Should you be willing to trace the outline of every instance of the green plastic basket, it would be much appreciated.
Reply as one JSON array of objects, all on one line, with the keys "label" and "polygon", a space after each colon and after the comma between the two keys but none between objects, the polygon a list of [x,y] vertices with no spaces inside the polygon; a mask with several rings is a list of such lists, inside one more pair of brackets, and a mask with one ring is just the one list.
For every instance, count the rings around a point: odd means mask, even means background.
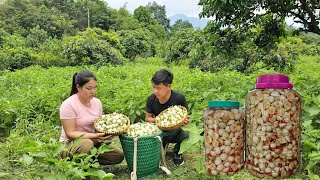
[{"label": "green plastic basket", "polygon": [[[153,175],[158,175],[159,163],[161,159],[161,143],[157,137],[156,139],[156,136],[160,136],[162,138],[163,131],[161,131],[149,136],[144,136],[138,137],[137,148],[137,168],[136,172],[137,178],[140,178]],[[126,161],[131,172],[132,170],[133,172],[134,150],[134,137],[124,135],[120,135],[119,137],[120,139]]]}]

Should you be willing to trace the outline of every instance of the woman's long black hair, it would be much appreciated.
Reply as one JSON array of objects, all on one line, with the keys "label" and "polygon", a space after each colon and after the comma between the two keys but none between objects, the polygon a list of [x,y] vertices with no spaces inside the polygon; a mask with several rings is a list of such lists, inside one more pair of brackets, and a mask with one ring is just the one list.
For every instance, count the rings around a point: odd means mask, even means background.
[{"label": "woman's long black hair", "polygon": [[93,73],[87,70],[83,70],[78,73],[76,72],[73,76],[72,83],[72,87],[70,95],[71,97],[74,93],[75,95],[78,91],[76,84],[77,86],[77,84],[81,87],[85,84],[91,80],[93,80],[97,81],[97,79]]}]

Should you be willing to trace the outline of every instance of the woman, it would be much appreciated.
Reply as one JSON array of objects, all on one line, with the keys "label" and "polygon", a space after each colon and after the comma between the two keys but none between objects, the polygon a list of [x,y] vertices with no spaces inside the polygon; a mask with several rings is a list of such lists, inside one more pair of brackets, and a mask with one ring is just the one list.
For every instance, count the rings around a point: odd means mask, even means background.
[{"label": "woman", "polygon": [[[83,135],[83,139],[73,148],[73,152],[71,154],[80,153],[90,153],[91,148],[98,147],[105,141],[115,137],[111,135],[106,136],[104,133],[95,133],[94,125],[94,121],[102,115],[102,105],[100,100],[94,97],[96,93],[96,86],[97,80],[93,73],[86,70],[80,72],[73,75],[72,87],[70,97],[63,102],[60,108],[60,119],[62,123],[62,133],[60,137],[60,141],[66,142],[68,147],[69,147],[69,151],[63,151],[60,156],[64,157],[70,156],[71,147],[71,142],[82,135]],[[111,145],[108,145],[115,149],[110,152],[106,152],[98,156],[98,160],[100,164],[107,165],[121,163],[124,157],[122,150]]]}]

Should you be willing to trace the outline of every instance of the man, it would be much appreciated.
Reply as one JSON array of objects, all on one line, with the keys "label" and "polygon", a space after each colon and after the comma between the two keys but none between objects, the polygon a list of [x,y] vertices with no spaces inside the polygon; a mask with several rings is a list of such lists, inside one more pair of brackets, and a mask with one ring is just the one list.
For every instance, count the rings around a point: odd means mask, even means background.
[{"label": "man", "polygon": [[[146,105],[146,121],[156,123],[155,115],[156,116],[169,107],[175,105],[180,105],[186,107],[188,110],[188,106],[184,95],[176,91],[171,90],[173,78],[173,74],[165,69],[161,69],[154,74],[152,78],[153,93],[148,97]],[[163,146],[167,146],[169,142],[170,143],[176,143],[174,147],[174,156],[173,160],[176,165],[182,165],[184,161],[182,155],[178,153],[180,149],[180,145],[183,140],[189,138],[189,133],[180,128],[178,129],[168,131],[164,131],[163,138]],[[189,124],[189,117],[185,120],[184,125]]]}]

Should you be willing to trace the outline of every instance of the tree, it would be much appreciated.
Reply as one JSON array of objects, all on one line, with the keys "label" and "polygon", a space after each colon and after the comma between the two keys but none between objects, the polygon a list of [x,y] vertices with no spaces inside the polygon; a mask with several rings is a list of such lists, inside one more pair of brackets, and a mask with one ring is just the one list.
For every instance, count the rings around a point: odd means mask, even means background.
[{"label": "tree", "polygon": [[186,20],[179,19],[172,25],[171,30],[171,32],[174,32],[181,29],[192,29],[193,27],[191,23]]},{"label": "tree", "polygon": [[36,63],[35,59],[32,55],[33,49],[26,46],[26,38],[23,37],[19,34],[12,34],[14,35],[9,34],[2,30],[0,30],[0,34],[2,35],[3,41],[3,42],[0,47],[0,70],[4,70],[5,69],[13,71],[18,69],[22,69],[31,65],[35,65]]},{"label": "tree", "polygon": [[123,64],[125,60],[119,50],[112,47],[108,42],[105,37],[96,33],[94,29],[89,28],[85,31],[81,32],[74,36],[69,36],[64,39],[64,46],[63,44],[64,49],[63,54],[65,59],[69,61],[69,65],[73,66],[80,65],[89,65],[94,64],[97,66],[110,65],[114,65]]},{"label": "tree", "polygon": [[172,34],[164,47],[165,48],[161,51],[165,51],[159,54],[163,54],[165,57],[165,62],[169,63],[174,62],[178,62],[182,60],[184,60],[190,57],[190,53],[195,47],[198,43],[197,41],[204,35],[202,35],[202,31],[203,30],[187,28],[189,29],[180,29],[176,31]]},{"label": "tree", "polygon": [[164,27],[161,25],[157,23],[155,24],[153,24],[147,25],[147,29],[152,33],[153,37],[152,37],[155,41],[158,40],[164,40],[166,39],[168,34]]},{"label": "tree", "polygon": [[27,44],[29,47],[36,48],[40,46],[41,44],[45,42],[48,37],[47,32],[39,27],[40,26],[38,26],[34,27],[34,28],[30,30],[30,33],[27,37]]},{"label": "tree", "polygon": [[[209,22],[205,29],[207,36],[207,41],[199,48],[199,52],[192,64],[198,66],[202,62],[211,70],[218,70],[218,68],[226,68],[243,72],[252,72],[258,63],[263,65],[268,68],[275,68],[281,70],[287,69],[292,70],[292,64],[294,64],[296,57],[292,56],[288,57],[284,54],[280,52],[281,48],[279,45],[284,37],[287,37],[287,33],[285,19],[291,16],[298,17],[297,14],[303,14],[302,5],[291,0],[285,1],[277,1],[271,0],[259,1],[248,1],[234,0],[218,1],[200,0],[199,5],[203,5],[203,10],[200,14],[200,17],[212,17],[215,19]],[[279,54],[276,56],[272,55]]]},{"label": "tree", "polygon": [[159,24],[157,20],[151,17],[151,13],[149,9],[147,7],[141,6],[134,10],[134,18],[136,18],[140,23],[142,27],[146,27],[151,33],[155,35],[154,37],[159,40],[159,39],[163,39],[166,35],[166,33],[165,28],[161,25]]},{"label": "tree", "polygon": [[116,12],[115,23],[109,28],[115,31],[126,30],[133,30],[138,29],[142,27],[138,20],[132,16],[127,9],[124,8],[126,7],[122,7]]},{"label": "tree", "polygon": [[73,25],[75,21],[71,20],[67,14],[62,13],[56,8],[47,8],[44,3],[38,2],[37,1],[32,5],[33,1],[23,0],[11,0],[9,1],[4,1],[0,6],[0,27],[3,27],[9,34],[18,33],[24,36],[28,35],[31,29],[39,25],[39,27],[47,32],[49,36],[55,36],[60,37],[64,34],[67,34],[73,31],[74,26]]},{"label": "tree", "polygon": [[5,42],[5,37],[11,35],[2,28],[0,28],[0,49]]},{"label": "tree", "polygon": [[168,31],[170,27],[170,19],[167,18],[166,13],[165,5],[162,6],[158,4],[154,1],[151,3],[150,1],[146,7],[148,8],[151,13],[151,16],[152,18],[157,20],[159,24],[163,26],[164,27],[166,31]]},{"label": "tree", "polygon": [[200,0],[199,5],[203,6],[203,10],[200,14],[201,17],[212,17],[215,19],[217,28],[226,27],[234,27],[238,29],[245,30],[249,28],[257,27],[262,23],[261,19],[265,16],[271,16],[273,21],[280,23],[286,19],[284,18],[292,17],[296,23],[301,23],[305,26],[301,29],[303,30],[315,33],[320,35],[320,26],[319,28],[320,15],[319,11],[320,7],[320,0],[288,0],[284,1],[274,0],[255,0],[251,1],[233,0],[234,1],[228,0],[223,1],[221,0],[216,1],[206,0]]},{"label": "tree", "polygon": [[118,32],[120,37],[120,41],[123,47],[122,53],[124,57],[129,58],[132,62],[137,56],[146,57],[144,58],[149,57],[154,55],[155,53],[155,43],[149,30],[140,28],[142,29],[130,30],[123,30]]},{"label": "tree", "polygon": [[[285,43],[288,41],[281,41],[277,42],[269,49],[260,47],[256,45],[255,38],[250,36],[255,34],[250,31],[246,32],[237,31],[233,29],[227,28],[216,34],[211,34],[206,31],[203,39],[191,54],[191,58],[190,67],[193,68],[197,67],[204,71],[216,72],[221,70],[221,68],[230,70],[234,70],[248,74],[262,68],[271,69],[275,69],[281,71],[292,71],[295,63],[299,54],[302,54],[303,44],[298,41],[295,41],[291,43]],[[317,53],[317,48],[312,48],[312,51],[306,52],[304,53]],[[289,42],[291,37],[287,38]]]},{"label": "tree", "polygon": [[134,15],[133,13],[134,18],[135,18],[140,22],[145,23],[147,26],[147,24],[151,24],[152,22],[151,14],[150,10],[143,6],[140,6],[134,10]]},{"label": "tree", "polygon": [[109,30],[111,25],[115,24],[116,14],[116,10],[113,9],[107,6],[107,4],[103,1],[97,1],[96,3],[92,3],[91,8],[91,26],[94,27],[100,28],[105,30]]}]

